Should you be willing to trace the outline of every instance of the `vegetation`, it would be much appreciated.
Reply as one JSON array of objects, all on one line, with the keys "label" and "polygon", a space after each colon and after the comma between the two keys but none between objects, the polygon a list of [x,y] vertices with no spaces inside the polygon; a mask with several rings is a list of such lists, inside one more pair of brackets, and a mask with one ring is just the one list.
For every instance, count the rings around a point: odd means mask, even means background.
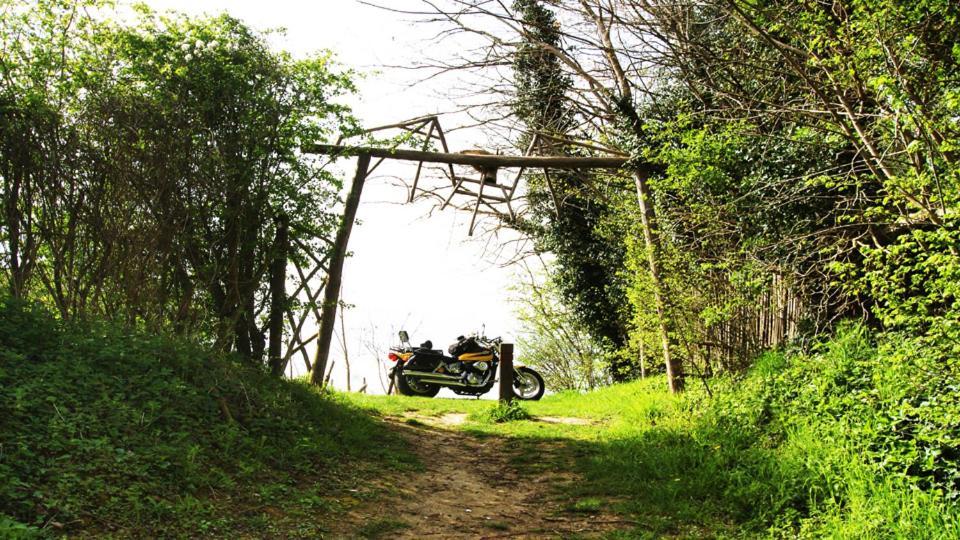
[{"label": "vegetation", "polygon": [[233,535],[316,537],[332,522],[327,517],[343,510],[339,494],[369,475],[413,463],[398,438],[357,408],[300,381],[281,381],[231,355],[215,353],[182,340],[133,331],[108,323],[63,322],[42,308],[4,300],[0,312],[0,538],[30,531],[47,534],[108,534],[121,537],[178,536],[190,531],[221,537]]},{"label": "vegetation", "polygon": [[576,313],[565,302],[555,282],[548,273],[546,278],[530,274],[530,282],[514,291],[513,301],[520,326],[517,345],[518,358],[522,358],[524,364],[535,369],[544,377],[547,387],[554,391],[569,390],[592,390],[610,382],[609,371],[606,364],[608,349],[603,343],[598,343],[589,331],[585,329]]},{"label": "vegetation", "polygon": [[[633,169],[612,174],[530,175],[530,207],[517,225],[556,260],[550,276],[583,329],[602,346],[613,378],[638,374],[637,364],[668,364],[670,387],[683,388],[683,371],[706,375],[743,370],[766,347],[831,332],[838,321],[851,317],[888,330],[945,328],[954,317],[955,295],[951,289],[958,178],[955,147],[959,136],[956,114],[960,54],[954,42],[960,19],[955,2],[939,1],[917,5],[894,1],[819,3],[717,1],[678,2],[516,1],[510,6],[463,0],[436,7],[461,23],[455,30],[489,36],[490,44],[459,67],[491,75],[491,89],[516,118],[517,146],[523,148],[535,133],[552,137],[546,151],[571,154],[602,146],[633,156]],[[498,68],[508,62],[514,71],[497,80]]]},{"label": "vegetation", "polygon": [[493,407],[474,412],[470,418],[478,422],[499,423],[530,419],[530,415],[520,401],[512,401],[505,403],[499,402]]},{"label": "vegetation", "polygon": [[3,19],[0,25],[0,176],[4,210],[2,282],[13,297],[43,301],[56,308],[64,319],[89,316],[115,319],[130,325],[187,335],[264,363],[267,334],[264,312],[287,301],[268,290],[268,268],[276,253],[277,229],[283,224],[292,240],[287,259],[323,257],[337,217],[330,212],[340,184],[316,159],[300,154],[301,142],[319,140],[336,130],[350,130],[353,121],[335,98],[352,88],[349,78],[332,70],[329,53],[298,60],[270,49],[264,36],[227,15],[200,19],[177,15],[159,16],[142,7],[125,23],[94,16],[105,2],[46,0],[39,2],[2,2]]},{"label": "vegetation", "polygon": [[[97,0],[0,0],[0,460],[0,536],[86,535],[143,536],[317,536],[330,531],[328,518],[348,510],[338,495],[360,478],[413,462],[407,446],[372,415],[468,413],[463,429],[482,437],[509,437],[519,461],[537,462],[546,441],[569,456],[581,476],[567,508],[589,514],[611,506],[638,523],[632,535],[960,538],[960,165],[960,5],[955,0],[794,2],[779,0],[545,0],[425,2],[440,13],[438,39],[461,32],[490,42],[434,64],[502,76],[491,85],[492,137],[539,153],[572,156],[614,151],[630,158],[620,171],[526,171],[526,206],[504,223],[523,233],[545,264],[545,280],[532,273],[519,310],[527,335],[519,349],[559,392],[538,403],[516,404],[333,395],[280,377],[291,352],[309,355],[283,332],[289,309],[306,293],[306,312],[314,311],[333,229],[340,182],[301,146],[359,130],[340,97],[353,90],[350,73],[339,70],[325,51],[302,59],[269,48],[267,36],[226,15],[199,18],[156,14],[140,5],[117,17],[112,2]],[[391,516],[377,516],[359,534],[385,537],[407,526]],[[285,286],[292,265],[302,285],[291,295]]]},{"label": "vegetation", "polygon": [[[552,288],[562,297],[573,317],[567,317],[589,332],[595,353],[610,367],[609,374],[622,381],[629,376],[630,364],[623,364],[614,353],[625,345],[628,333],[625,309],[624,283],[617,270],[624,264],[625,245],[605,239],[599,225],[610,212],[604,185],[592,181],[591,173],[584,171],[553,171],[549,174],[527,173],[529,207],[525,216],[513,225],[534,240],[538,252],[550,253],[557,261],[551,273]],[[532,150],[542,155],[577,155],[581,150],[562,141],[584,134],[576,127],[577,119],[575,108],[566,98],[573,88],[573,79],[565,72],[560,58],[544,48],[561,46],[562,30],[553,12],[538,0],[516,0],[513,4],[517,18],[523,29],[523,41],[512,56],[513,78],[509,85],[515,90],[508,103],[525,133],[516,144],[520,151]]]},{"label": "vegetation", "polygon": [[[519,458],[524,462],[538,462],[542,443],[562,444],[585,479],[565,494],[572,509],[612,508],[638,522],[630,537],[697,536],[839,538],[958,538],[960,515],[956,502],[960,488],[957,456],[960,410],[956,390],[960,377],[957,360],[939,356],[945,353],[901,338],[873,336],[861,326],[848,326],[832,339],[815,345],[812,352],[774,352],[766,354],[745,375],[713,378],[713,397],[694,385],[679,397],[666,392],[662,377],[611,386],[589,393],[565,392],[523,405],[533,418],[502,423],[486,421],[503,407],[485,402],[450,400],[398,400],[387,397],[350,397],[363,405],[393,415],[409,410],[436,415],[465,410],[473,421],[462,428],[487,436],[511,437],[511,446],[530,450]],[[543,418],[574,417],[590,422],[543,422]]]}]

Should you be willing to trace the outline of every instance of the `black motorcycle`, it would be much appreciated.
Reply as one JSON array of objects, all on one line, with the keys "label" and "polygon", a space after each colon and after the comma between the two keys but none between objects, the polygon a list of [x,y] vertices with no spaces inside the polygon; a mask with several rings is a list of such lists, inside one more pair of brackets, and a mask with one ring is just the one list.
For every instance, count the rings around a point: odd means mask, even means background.
[{"label": "black motorcycle", "polygon": [[[401,345],[391,348],[387,358],[396,364],[390,371],[391,379],[400,394],[410,396],[434,397],[442,387],[448,387],[457,394],[479,396],[491,390],[496,381],[500,358],[501,339],[475,335],[467,337],[461,336],[448,348],[449,356],[439,349],[433,349],[433,344],[429,340],[416,347],[411,346],[407,332],[401,330],[399,334]],[[526,366],[515,366],[513,380],[514,395],[520,400],[540,400],[545,390],[544,380],[538,372]]]}]

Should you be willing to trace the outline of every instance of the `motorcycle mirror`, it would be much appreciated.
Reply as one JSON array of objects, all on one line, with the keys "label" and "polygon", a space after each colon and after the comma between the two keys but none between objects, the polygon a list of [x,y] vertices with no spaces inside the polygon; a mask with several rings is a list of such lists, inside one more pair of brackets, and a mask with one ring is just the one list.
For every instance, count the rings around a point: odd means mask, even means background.
[{"label": "motorcycle mirror", "polygon": [[409,337],[408,333],[404,330],[399,331],[399,336],[401,343],[405,343],[409,342]]}]

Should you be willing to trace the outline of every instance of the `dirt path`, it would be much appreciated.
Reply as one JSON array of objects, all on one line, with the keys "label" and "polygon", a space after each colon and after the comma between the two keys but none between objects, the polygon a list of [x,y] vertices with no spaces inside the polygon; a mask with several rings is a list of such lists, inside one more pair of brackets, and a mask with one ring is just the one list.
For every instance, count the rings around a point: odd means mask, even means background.
[{"label": "dirt path", "polygon": [[390,426],[411,442],[426,470],[383,479],[387,488],[393,492],[388,501],[379,500],[351,509],[334,537],[429,538],[592,538],[629,524],[596,508],[578,511],[570,509],[571,499],[564,496],[564,487],[580,480],[572,471],[570,453],[558,442],[538,441],[524,448],[508,439],[492,436],[478,437],[456,429],[456,425],[463,422],[465,415],[448,415],[440,418],[388,419]]}]

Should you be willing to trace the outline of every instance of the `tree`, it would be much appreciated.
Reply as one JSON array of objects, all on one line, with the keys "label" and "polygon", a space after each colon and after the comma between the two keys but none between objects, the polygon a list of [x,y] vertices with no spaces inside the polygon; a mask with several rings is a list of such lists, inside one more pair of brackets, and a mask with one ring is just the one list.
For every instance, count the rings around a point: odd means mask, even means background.
[{"label": "tree", "polygon": [[[282,331],[275,313],[285,305],[285,269],[275,268],[280,254],[301,263],[310,253],[322,258],[337,218],[331,211],[340,185],[317,158],[300,154],[301,145],[355,125],[336,97],[352,89],[348,74],[337,74],[327,53],[300,60],[269,49],[263,36],[228,16],[194,19],[181,16],[158,16],[141,7],[131,23],[91,19],[82,4],[49,0],[37,4],[13,2],[0,27],[5,53],[0,91],[4,121],[0,133],[0,176],[3,182],[5,277],[13,294],[51,301],[65,318],[92,315],[123,319],[132,324],[191,334],[261,363],[265,354],[268,312],[273,305],[273,332]],[[289,224],[288,246],[277,232],[278,224]],[[268,286],[271,263],[275,263],[272,288]]]},{"label": "tree", "polygon": [[[623,347],[627,334],[626,322],[620,316],[624,311],[622,282],[618,278],[625,254],[622,243],[606,241],[597,230],[609,210],[603,196],[603,189],[589,173],[581,171],[554,171],[547,174],[528,173],[528,212],[517,226],[535,240],[537,251],[553,253],[556,259],[554,282],[578,316],[566,321],[587,327],[598,343],[606,343],[606,357],[616,359],[611,352]],[[522,151],[536,141],[536,150],[547,155],[575,155],[576,148],[558,141],[575,137],[575,114],[567,95],[572,89],[572,81],[556,56],[545,50],[542,43],[558,49],[562,47],[560,25],[551,11],[540,0],[516,0],[512,6],[523,29],[522,39],[513,56],[513,72],[515,92],[512,109],[525,128],[525,134],[516,144]],[[628,366],[614,362],[611,366],[613,377],[622,380],[630,374]]]},{"label": "tree", "polygon": [[[533,45],[551,57],[571,83],[563,96],[584,136],[661,166],[661,173],[635,184],[642,211],[623,205],[624,217],[608,216],[615,229],[631,239],[639,237],[627,259],[646,259],[636,279],[634,310],[656,319],[665,358],[682,352],[688,362],[712,347],[738,345],[731,355],[749,357],[755,343],[768,343],[769,320],[783,303],[793,320],[776,328],[782,337],[796,337],[804,328],[826,330],[838,318],[852,315],[889,323],[950,312],[949,272],[932,272],[931,260],[952,261],[956,251],[947,248],[958,184],[955,150],[958,57],[954,41],[960,19],[956,3],[940,1],[921,7],[892,1],[806,4],[728,0],[702,2],[559,0],[548,3],[563,25],[550,35],[524,24],[525,2],[513,7],[477,0],[451,0],[431,5],[458,29],[489,41],[481,57],[452,66],[486,74],[494,93],[505,80],[496,77],[498,67]],[[926,255],[909,265],[902,256],[933,249]],[[624,223],[645,216],[649,225],[637,228]],[[923,305],[907,315],[896,306]]]},{"label": "tree", "polygon": [[514,299],[522,337],[518,341],[518,356],[523,358],[524,362],[542,373],[548,386],[552,389],[585,391],[597,388],[612,380],[603,362],[609,351],[585,330],[575,312],[565,304],[563,296],[549,276],[554,275],[549,269],[541,275],[533,273],[525,264],[526,278]]}]

